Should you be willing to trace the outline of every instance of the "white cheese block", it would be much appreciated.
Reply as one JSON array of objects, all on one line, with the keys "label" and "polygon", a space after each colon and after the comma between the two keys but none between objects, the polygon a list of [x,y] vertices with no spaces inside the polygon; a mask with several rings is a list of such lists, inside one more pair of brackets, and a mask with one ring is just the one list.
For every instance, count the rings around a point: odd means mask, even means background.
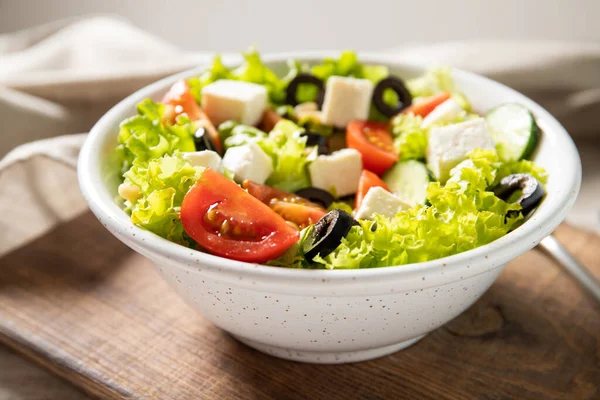
[{"label": "white cheese block", "polygon": [[216,152],[209,150],[204,150],[200,151],[183,153],[182,157],[190,162],[192,166],[210,167],[216,171],[219,171],[222,158]]},{"label": "white cheese block", "polygon": [[224,155],[221,165],[223,169],[226,169],[235,174],[235,180],[240,183],[245,180],[249,180],[261,184],[263,184],[273,172],[273,160],[255,143],[250,143],[246,145],[229,148]]},{"label": "white cheese block", "polygon": [[324,101],[322,109],[322,120],[324,124],[344,128],[352,119],[360,119],[364,120],[368,118],[374,86],[372,82],[366,79],[360,79],[345,77],[332,76],[327,80]]},{"label": "white cheese block", "polygon": [[452,97],[438,106],[433,110],[422,120],[421,127],[425,129],[435,124],[439,124],[453,121],[465,113],[465,112],[456,101]]},{"label": "white cheese block", "polygon": [[362,169],[362,159],[360,154],[357,150],[347,148],[335,152],[330,155],[322,155],[317,157],[308,167],[311,179],[312,186],[331,192],[340,197],[356,193]]},{"label": "white cheese block", "polygon": [[241,81],[229,80],[219,80],[208,85],[202,89],[202,107],[214,125],[218,125],[223,122],[229,120],[233,120],[246,125],[256,125],[260,122],[263,113],[267,106],[268,98],[267,89],[261,85]]},{"label": "white cheese block", "polygon": [[456,124],[432,128],[429,133],[428,144],[426,155],[428,165],[433,174],[439,181],[444,182],[448,179],[451,170],[467,157],[470,152],[475,148],[494,149],[494,144],[488,129],[484,118],[478,118],[476,119]]},{"label": "white cheese block", "polygon": [[411,208],[412,205],[384,189],[380,187],[371,187],[365,196],[359,208],[355,214],[355,219],[371,219],[374,214],[379,214],[388,218],[392,218],[400,211]]}]

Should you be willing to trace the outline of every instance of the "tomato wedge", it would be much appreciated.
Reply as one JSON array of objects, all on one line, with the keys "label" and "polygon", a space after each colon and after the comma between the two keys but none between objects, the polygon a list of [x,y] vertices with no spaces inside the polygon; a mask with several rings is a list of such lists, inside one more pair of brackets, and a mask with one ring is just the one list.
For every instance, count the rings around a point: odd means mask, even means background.
[{"label": "tomato wedge", "polygon": [[282,118],[276,111],[268,107],[264,112],[261,120],[258,126],[258,128],[267,133],[271,131],[274,127]]},{"label": "tomato wedge", "polygon": [[364,168],[377,174],[381,175],[388,169],[399,159],[394,148],[392,136],[387,129],[385,123],[368,121],[354,120],[348,124],[346,132],[346,138],[347,146],[357,150],[361,153]]},{"label": "tomato wedge", "polygon": [[387,184],[380,178],[375,174],[367,170],[363,170],[360,177],[358,189],[355,199],[355,209],[357,210],[361,205],[363,200],[370,188],[375,187],[381,187],[386,190],[389,191]]},{"label": "tomato wedge", "polygon": [[327,211],[318,204],[312,202],[302,197],[282,191],[272,187],[255,183],[247,180],[242,183],[242,187],[247,190],[249,194],[255,197],[263,203],[267,205],[287,221],[292,222],[301,229],[317,222]]},{"label": "tomato wedge", "polygon": [[299,232],[274,211],[234,183],[208,167],[183,199],[181,210],[181,221],[186,232],[201,246],[213,254],[238,261],[261,263],[277,258],[299,240]]},{"label": "tomato wedge", "polygon": [[450,93],[445,92],[443,93],[437,94],[426,98],[419,102],[414,104],[402,111],[402,113],[412,113],[419,116],[424,117],[426,116],[438,106],[447,100],[451,97]]},{"label": "tomato wedge", "polygon": [[213,141],[219,152],[222,152],[222,147],[218,132],[206,114],[198,104],[191,93],[190,88],[186,80],[183,79],[176,82],[165,95],[162,100],[162,103],[172,106],[173,110],[167,119],[171,123],[175,122],[176,117],[184,113],[193,121],[201,121],[202,125],[207,131],[210,137]]}]

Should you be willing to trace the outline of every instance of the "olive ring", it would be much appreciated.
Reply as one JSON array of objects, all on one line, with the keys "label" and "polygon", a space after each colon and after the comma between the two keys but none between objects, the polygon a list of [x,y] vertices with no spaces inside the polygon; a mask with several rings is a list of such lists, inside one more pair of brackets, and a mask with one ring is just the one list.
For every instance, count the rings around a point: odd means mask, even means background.
[{"label": "olive ring", "polygon": [[[387,117],[390,118],[397,114],[412,104],[412,96],[404,84],[403,81],[396,77],[390,76],[379,81],[376,86],[373,93],[372,100],[375,107],[382,114]],[[396,93],[399,99],[398,103],[394,106],[387,104],[384,99],[384,94],[387,89],[390,89]]]},{"label": "olive ring", "polygon": [[298,105],[299,103],[297,99],[297,92],[299,85],[304,84],[309,84],[314,86],[318,89],[318,93],[315,101],[320,109],[322,106],[324,99],[325,91],[325,87],[324,82],[320,79],[310,74],[304,73],[296,75],[288,85],[286,92],[286,102],[294,106]]}]

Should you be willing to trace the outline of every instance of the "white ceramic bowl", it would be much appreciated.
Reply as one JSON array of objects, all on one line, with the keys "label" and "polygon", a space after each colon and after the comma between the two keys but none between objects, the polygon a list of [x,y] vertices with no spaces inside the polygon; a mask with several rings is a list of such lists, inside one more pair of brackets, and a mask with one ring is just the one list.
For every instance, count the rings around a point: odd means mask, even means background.
[{"label": "white ceramic bowl", "polygon": [[[353,362],[382,356],[407,347],[460,314],[482,295],[502,271],[505,264],[533,247],[559,225],[576,198],[581,181],[581,165],[574,143],[561,125],[539,105],[508,87],[472,73],[455,70],[454,77],[458,86],[481,112],[504,102],[519,102],[531,109],[544,133],[535,157],[536,162],[546,168],[550,176],[547,188],[547,197],[533,216],[518,229],[488,245],[443,259],[417,264],[366,270],[305,270],[278,268],[234,261],[191,250],[168,241],[135,226],[114,201],[116,185],[109,183],[102,168],[106,156],[115,146],[119,122],[135,113],[136,103],[147,97],[157,99],[179,78],[198,75],[203,67],[159,81],[133,94],[112,108],[92,129],[79,157],[79,183],[91,209],[104,226],[131,248],[152,260],[162,275],[187,302],[207,319],[250,346],[275,356],[304,362],[331,363]],[[388,65],[394,74],[404,78],[413,77],[425,71],[425,66],[401,63],[386,54],[361,54],[360,59],[367,63]],[[289,56],[305,62],[317,62],[329,53],[287,53],[264,58],[275,70],[282,70]]]}]

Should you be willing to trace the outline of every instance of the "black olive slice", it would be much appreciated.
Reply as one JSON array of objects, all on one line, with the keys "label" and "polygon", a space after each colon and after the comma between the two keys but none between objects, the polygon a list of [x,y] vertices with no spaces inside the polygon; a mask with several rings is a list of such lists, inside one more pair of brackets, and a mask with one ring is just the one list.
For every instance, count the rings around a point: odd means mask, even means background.
[{"label": "black olive slice", "polygon": [[306,146],[317,146],[317,151],[319,155],[325,155],[329,154],[329,149],[328,140],[325,136],[314,133],[308,131],[302,132],[302,136],[307,136]]},{"label": "black olive slice", "polygon": [[194,140],[196,151],[209,150],[214,151],[218,153],[217,147],[205,128],[201,127],[194,133]]},{"label": "black olive slice", "polygon": [[318,255],[325,257],[335,250],[340,244],[342,240],[348,233],[353,225],[358,225],[351,215],[341,210],[335,209],[324,215],[312,228],[305,239],[303,245],[303,251],[307,260],[312,261]]},{"label": "black olive slice", "polygon": [[539,181],[529,174],[513,174],[503,178],[494,190],[494,193],[503,200],[508,200],[512,194],[519,190],[521,191],[521,195],[515,202],[519,203],[522,208],[521,212],[526,215],[534,209],[541,201],[545,193],[543,186]]},{"label": "black olive slice", "polygon": [[[412,104],[412,97],[402,80],[396,77],[390,76],[379,81],[374,90],[372,98],[373,103],[376,109],[382,114],[387,117],[390,118],[397,114]],[[389,89],[393,90],[398,96],[398,103],[394,106],[387,104],[384,99],[384,92]]]},{"label": "black olive slice", "polygon": [[318,90],[317,98],[314,100],[317,104],[320,109],[324,99],[325,91],[325,87],[324,82],[320,79],[310,74],[304,73],[296,75],[288,85],[286,93],[287,94],[286,99],[287,104],[294,106],[298,105],[300,103],[297,99],[297,92],[299,85],[304,84],[310,84],[315,86]]},{"label": "black olive slice", "polygon": [[322,205],[326,209],[334,202],[334,198],[332,194],[322,189],[314,187],[310,187],[302,189],[295,192],[295,194],[312,202]]}]

